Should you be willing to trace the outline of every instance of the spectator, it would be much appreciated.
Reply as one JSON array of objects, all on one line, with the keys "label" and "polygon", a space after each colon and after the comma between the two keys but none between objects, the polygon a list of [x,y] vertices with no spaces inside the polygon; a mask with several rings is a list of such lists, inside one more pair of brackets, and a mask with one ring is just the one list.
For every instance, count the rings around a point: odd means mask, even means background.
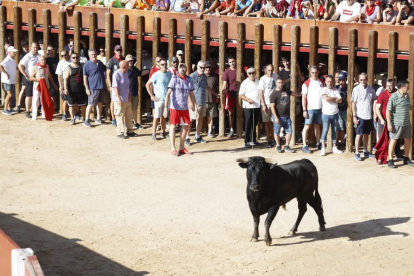
[{"label": "spectator", "polygon": [[321,144],[319,143],[321,136],[322,115],[322,111],[321,90],[323,88],[323,84],[320,79],[318,79],[318,66],[312,66],[310,70],[311,77],[302,85],[302,98],[303,116],[305,119],[305,123],[304,128],[302,134],[303,146],[302,151],[306,153],[311,153],[307,145],[308,131],[311,125],[314,124],[315,128],[315,133],[317,144],[317,149],[321,149]]},{"label": "spectator", "polygon": [[244,13],[244,16],[251,17],[263,17],[264,13],[264,5],[262,1],[260,0],[253,0],[253,3],[248,7]]},{"label": "spectator", "polygon": [[375,4],[374,0],[365,0],[365,4],[362,8],[361,10],[361,14],[359,19],[359,23],[367,23],[372,24],[379,23],[381,20],[381,14],[380,7],[376,5]]},{"label": "spectator", "polygon": [[83,66],[83,79],[86,90],[88,97],[88,105],[87,105],[85,121],[83,125],[86,127],[91,127],[91,125],[89,117],[93,106],[97,106],[96,111],[97,114],[95,123],[101,126],[102,122],[101,116],[103,104],[106,102],[105,89],[106,89],[105,78],[106,66],[101,62],[97,60],[97,53],[95,49],[90,49],[88,52],[90,60]]},{"label": "spectator", "polygon": [[4,109],[2,114],[9,116],[16,112],[11,108],[11,104],[12,96],[15,92],[16,76],[17,74],[15,57],[18,50],[11,46],[7,47],[7,55],[0,65],[1,77],[2,84],[4,89],[6,93],[6,97],[4,99]]},{"label": "spectator", "polygon": [[239,15],[243,15],[244,13],[249,7],[252,3],[252,1],[250,0],[237,0],[235,3],[235,7],[233,15],[233,17],[237,17]]},{"label": "spectator", "polygon": [[345,72],[340,72],[338,77],[339,85],[335,86],[339,93],[340,93],[342,100],[342,102],[338,104],[338,110],[339,108],[338,117],[338,121],[336,129],[337,129],[338,133],[337,137],[337,141],[341,141],[344,145],[345,143],[345,133],[347,121],[347,111],[348,107],[347,96],[347,73]]},{"label": "spectator", "polygon": [[255,145],[260,145],[256,137],[256,127],[258,123],[260,114],[260,102],[259,81],[255,78],[256,72],[254,68],[248,68],[247,73],[248,77],[242,82],[240,86],[239,95],[243,102],[242,102],[245,118],[245,147],[248,148],[250,147],[252,142]]},{"label": "spectator", "polygon": [[27,118],[31,118],[30,111],[32,106],[33,88],[33,83],[30,79],[33,68],[38,63],[38,59],[40,55],[38,53],[38,46],[37,42],[32,42],[31,47],[31,51],[25,55],[18,65],[19,70],[23,75],[24,78],[23,81],[25,88],[25,92],[26,98],[25,102],[26,110],[26,116]]},{"label": "spectator", "polygon": [[230,131],[228,137],[234,137],[233,123],[234,115],[234,110],[236,106],[237,100],[237,80],[236,59],[232,56],[228,58],[228,64],[231,66],[225,70],[222,77],[223,85],[222,84],[223,93],[226,97],[226,103],[225,108],[228,112],[229,119]]},{"label": "spectator", "polygon": [[[122,55],[122,48],[119,44],[114,47],[114,56],[108,60],[106,74],[106,78],[108,85],[108,87],[112,87],[112,73],[119,69],[119,65],[120,61],[124,60],[124,58]],[[112,121],[112,126],[116,126],[116,122],[114,111],[114,104],[111,100],[110,106]]]},{"label": "spectator", "polygon": [[74,44],[73,39],[69,39],[69,42],[66,46],[65,44],[64,51],[65,49],[68,53],[68,55],[69,57],[74,50]]},{"label": "spectator", "polygon": [[278,153],[282,153],[281,143],[279,134],[282,127],[286,132],[286,141],[284,149],[285,152],[293,153],[296,151],[292,149],[289,146],[292,135],[292,123],[290,117],[290,96],[301,97],[301,93],[297,92],[292,92],[289,90],[284,89],[283,85],[284,81],[280,76],[276,80],[276,87],[275,91],[274,100],[270,103],[273,118],[274,130],[274,134],[277,146],[276,145],[276,150]]},{"label": "spectator", "polygon": [[156,0],[154,5],[152,6],[152,10],[157,11],[168,11],[170,6],[170,1],[168,0]]},{"label": "spectator", "polygon": [[[86,6],[89,4],[89,0],[60,0],[60,7],[59,9],[64,12],[68,9],[72,7],[74,8],[76,6]],[[54,1],[53,3],[54,3],[58,4]]]},{"label": "spectator", "polygon": [[[311,0],[303,0],[302,3],[302,10],[304,19],[308,19],[315,20],[315,13],[317,13],[317,9],[315,8],[314,7],[310,1]],[[315,3],[316,5],[316,2]]]},{"label": "spectator", "polygon": [[104,45],[100,47],[99,48],[99,56],[98,54],[97,59],[103,63],[105,66],[106,64],[106,60],[105,49],[105,45]]},{"label": "spectator", "polygon": [[[181,154],[193,154],[189,151],[184,147],[184,142],[187,135],[188,128],[190,123],[189,108],[196,112],[197,112],[197,107],[195,97],[193,93],[194,87],[192,79],[186,75],[187,66],[183,63],[179,65],[178,74],[172,77],[168,87],[164,108],[164,118],[167,118],[168,114],[168,106],[170,109],[170,133],[171,151],[172,155],[177,156]],[[176,150],[175,143],[175,129],[177,124],[181,124],[182,128],[180,135],[179,151]],[[188,104],[190,98],[190,106]]]},{"label": "spectator", "polygon": [[172,77],[171,73],[167,71],[167,64],[166,59],[157,57],[159,58],[158,65],[160,69],[152,75],[146,85],[147,90],[151,97],[151,100],[154,101],[153,127],[152,136],[152,140],[157,140],[156,133],[156,129],[160,119],[161,123],[161,137],[165,139],[169,137],[166,132],[166,117],[163,116],[163,113],[166,99],[165,98],[168,90],[168,86],[170,82]]},{"label": "spectator", "polygon": [[321,155],[325,157],[326,151],[326,144],[329,127],[331,128],[331,136],[333,144],[332,152],[338,154],[343,152],[337,149],[336,131],[336,127],[338,120],[338,114],[339,110],[337,104],[342,102],[342,98],[339,91],[334,86],[334,78],[330,75],[328,75],[325,80],[326,82],[326,87],[322,88],[321,92],[322,100],[322,118],[323,126],[321,138],[321,144],[322,146],[321,151]]},{"label": "spectator", "polygon": [[304,19],[304,17],[301,0],[293,0],[290,5],[288,12],[286,16],[287,19]]},{"label": "spectator", "polygon": [[215,14],[218,18],[219,17],[222,15],[232,15],[234,11],[235,5],[235,0],[224,0],[215,10]]},{"label": "spectator", "polygon": [[178,58],[179,64],[184,63],[185,63],[185,61],[184,52],[182,50],[178,50],[176,53],[176,57]]},{"label": "spectator", "polygon": [[218,5],[220,5],[220,1],[218,0],[201,0],[200,11],[201,12],[197,14],[197,18],[201,18],[203,14],[209,14],[213,13]]},{"label": "spectator", "polygon": [[206,111],[208,127],[208,136],[212,138],[216,137],[215,136],[213,132],[213,119],[217,117],[218,116],[217,107],[217,103],[219,99],[218,88],[218,79],[216,75],[212,71],[211,63],[208,60],[205,65],[205,74],[207,77],[207,84],[209,88],[211,88],[206,91]]},{"label": "spectator", "polygon": [[274,103],[274,99],[276,84],[276,80],[278,77],[277,73],[274,73],[274,68],[272,64],[268,64],[265,69],[265,75],[260,78],[259,84],[258,88],[259,88],[261,103],[261,115],[262,121],[265,126],[266,135],[267,139],[267,143],[266,147],[269,148],[277,145],[274,139],[273,134],[271,123],[271,115],[272,115],[270,106],[273,101]]},{"label": "spectator", "polygon": [[52,99],[55,104],[55,109],[58,105],[55,99],[59,99],[59,88],[58,86],[59,82],[58,77],[56,73],[56,70],[59,63],[59,58],[57,54],[56,56],[56,51],[54,47],[52,45],[48,45],[47,48],[47,53],[48,55],[46,59],[46,62],[49,68],[50,74],[52,77],[53,82],[50,83],[52,84],[49,88],[49,93]]},{"label": "spectator", "polygon": [[336,7],[335,3],[334,3],[330,0],[320,0],[320,4],[317,15],[318,19],[323,20],[330,20],[335,13]]},{"label": "spectator", "polygon": [[368,138],[373,126],[372,116],[373,114],[373,102],[377,97],[373,88],[367,84],[367,74],[362,72],[359,76],[359,85],[353,88],[352,97],[352,103],[353,121],[355,129],[356,134],[355,141],[355,153],[354,158],[359,161],[362,161],[359,151],[361,136],[363,136],[363,143],[364,149],[363,154],[364,158],[375,157],[371,156],[367,149],[368,142]]},{"label": "spectator", "polygon": [[175,12],[184,12],[186,9],[186,5],[187,7],[185,0],[172,0],[171,3],[170,7],[170,11]]},{"label": "spectator", "polygon": [[340,85],[339,78],[340,75],[342,71],[340,70],[336,70],[334,75],[335,81],[335,86],[336,86]]},{"label": "spectator", "polygon": [[382,92],[384,92],[386,89],[386,85],[388,76],[389,75],[385,74],[381,76],[381,85],[376,91],[377,98]]},{"label": "spectator", "polygon": [[43,56],[45,56],[44,50],[43,39],[41,39],[38,41],[39,47],[38,53]]},{"label": "spectator", "polygon": [[264,17],[273,18],[278,18],[278,13],[275,6],[275,2],[273,1],[267,1],[267,2],[264,7]]},{"label": "spectator", "polygon": [[276,18],[285,18],[290,5],[289,2],[288,2],[284,0],[280,0],[282,1],[277,1],[276,7],[277,15],[276,13]]},{"label": "spectator", "polygon": [[174,56],[171,61],[172,66],[167,70],[173,75],[177,75],[179,62],[178,58]]},{"label": "spectator", "polygon": [[71,62],[64,71],[64,92],[67,97],[71,119],[70,122],[71,125],[75,125],[76,118],[75,117],[75,105],[81,108],[81,114],[82,118],[81,121],[85,121],[85,114],[88,97],[87,96],[83,82],[83,68],[79,60],[79,55],[75,52],[71,54]]},{"label": "spectator", "polygon": [[394,93],[389,99],[386,110],[387,126],[388,130],[390,133],[390,142],[388,150],[388,155],[389,159],[388,166],[392,168],[395,168],[393,157],[394,150],[398,139],[404,139],[404,158],[403,162],[405,165],[414,166],[414,165],[409,158],[409,152],[412,146],[411,138],[412,138],[411,132],[410,113],[414,111],[414,107],[412,107],[409,95],[409,85],[408,81],[404,81],[398,84],[398,91]]},{"label": "spectator", "polygon": [[62,120],[66,121],[67,117],[68,105],[67,100],[67,96],[64,92],[64,86],[63,75],[66,68],[70,63],[69,55],[67,50],[62,50],[60,53],[62,59],[60,60],[58,64],[55,72],[58,77],[60,95],[62,99],[63,103],[63,107]]},{"label": "spectator", "polygon": [[406,0],[401,2],[401,8],[400,6],[399,12],[397,16],[396,23],[395,25],[398,25],[411,26],[414,20],[414,11],[412,11],[411,7]]},{"label": "spectator", "polygon": [[394,90],[395,85],[393,79],[388,79],[390,80],[384,81],[384,86],[385,84],[386,88],[382,93],[378,94],[377,93],[377,98],[375,106],[375,114],[378,119],[377,126],[377,139],[378,141],[382,133],[383,129],[386,124],[387,119],[386,114],[386,110],[388,103],[389,100],[391,96],[395,91]]},{"label": "spectator", "polygon": [[391,4],[387,4],[386,7],[383,12],[383,22],[379,23],[381,24],[388,25],[394,25],[396,22],[397,17],[399,13],[396,9],[395,11],[393,7]]},{"label": "spectator", "polygon": [[335,13],[332,17],[330,21],[334,21],[338,19],[339,16],[340,18],[340,22],[358,22],[361,12],[361,5],[357,2],[353,0],[346,0],[342,2],[337,6]]},{"label": "spectator", "polygon": [[133,125],[131,103],[131,95],[129,91],[129,84],[128,67],[128,63],[124,60],[119,62],[119,68],[114,72],[111,84],[112,90],[111,97],[111,101],[114,102],[114,112],[116,116],[117,124],[116,123],[117,128],[116,132],[118,138],[125,139],[129,137],[136,137],[139,135],[133,132]]},{"label": "spectator", "polygon": [[[16,110],[19,114],[21,107],[21,103],[23,100],[24,95],[25,97],[25,88],[26,90],[25,83],[26,83],[25,78],[22,78],[20,94],[19,92],[19,98],[17,104]],[[29,51],[28,41],[25,39],[24,38],[21,42],[22,51],[21,52],[19,55],[19,63]],[[29,117],[30,119],[30,114]]]}]

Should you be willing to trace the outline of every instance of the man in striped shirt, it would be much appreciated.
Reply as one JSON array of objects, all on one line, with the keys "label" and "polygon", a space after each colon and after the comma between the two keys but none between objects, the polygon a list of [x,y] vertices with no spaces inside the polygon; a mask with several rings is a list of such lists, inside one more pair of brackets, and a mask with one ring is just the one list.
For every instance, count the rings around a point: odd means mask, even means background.
[{"label": "man in striped shirt", "polygon": [[398,91],[392,94],[388,102],[387,107],[386,113],[387,121],[387,127],[390,133],[390,142],[388,150],[388,156],[389,158],[388,167],[395,168],[393,157],[394,150],[398,139],[403,138],[404,140],[404,155],[405,155],[403,163],[410,166],[414,166],[414,165],[409,158],[409,152],[411,145],[412,147],[411,140],[412,135],[411,134],[410,111],[414,111],[414,107],[410,106],[410,98],[408,94],[409,88],[409,81],[404,81],[398,84]]}]

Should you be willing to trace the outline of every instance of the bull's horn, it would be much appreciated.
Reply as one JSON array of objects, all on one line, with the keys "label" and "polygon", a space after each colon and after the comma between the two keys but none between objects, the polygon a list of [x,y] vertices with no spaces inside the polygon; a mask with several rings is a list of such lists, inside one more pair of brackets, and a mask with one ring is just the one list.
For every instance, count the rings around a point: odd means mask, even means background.
[{"label": "bull's horn", "polygon": [[277,162],[267,158],[266,157],[265,162],[270,164],[277,165]]},{"label": "bull's horn", "polygon": [[236,162],[241,163],[246,163],[249,161],[245,158],[238,158],[237,157]]}]

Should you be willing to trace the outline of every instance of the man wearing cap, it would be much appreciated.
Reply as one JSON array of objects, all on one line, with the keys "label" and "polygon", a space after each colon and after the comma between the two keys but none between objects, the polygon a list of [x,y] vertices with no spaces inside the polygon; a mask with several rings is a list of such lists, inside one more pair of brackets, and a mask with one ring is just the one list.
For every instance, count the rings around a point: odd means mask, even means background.
[{"label": "man wearing cap", "polygon": [[[21,91],[20,89],[19,97],[17,103],[16,111],[19,112],[20,112],[21,106],[22,105],[20,105],[25,95],[25,78],[22,78],[21,81]],[[21,61],[28,52],[29,50],[28,41],[25,39],[23,39],[20,44],[21,44],[22,50],[20,54],[19,55],[19,62]]]},{"label": "man wearing cap", "polygon": [[1,82],[2,80],[3,87],[6,92],[6,96],[4,100],[4,109],[2,114],[10,116],[15,112],[11,108],[11,102],[12,96],[15,92],[16,76],[17,74],[15,58],[17,50],[12,46],[7,47],[7,55],[0,65],[1,77]]},{"label": "man wearing cap", "polygon": [[[108,85],[108,87],[112,87],[112,73],[119,69],[119,63],[124,59],[122,55],[122,48],[120,45],[116,45],[114,49],[114,57],[110,58],[107,64],[106,76]],[[114,113],[114,105],[112,101],[111,102],[110,107],[111,111],[112,121],[112,126],[116,126],[116,121]]]},{"label": "man wearing cap", "polygon": [[171,61],[171,65],[172,65],[168,70],[172,75],[176,75],[178,70],[179,59],[177,57],[173,57]]},{"label": "man wearing cap", "polygon": [[[194,94],[193,95],[194,85],[192,79],[185,74],[187,70],[186,65],[183,63],[178,66],[178,74],[172,77],[168,87],[168,91],[165,100],[164,110],[163,115],[166,119],[168,115],[168,108],[170,108],[170,130],[171,154],[178,157],[181,154],[191,154],[193,153],[184,148],[184,143],[188,130],[190,122],[189,108],[196,112],[197,112],[197,106]],[[182,128],[180,135],[179,151],[176,150],[175,143],[175,129],[177,124],[181,124]],[[190,105],[188,105],[188,100],[190,96]]]},{"label": "man wearing cap", "polygon": [[178,58],[179,64],[184,63],[185,63],[185,61],[184,52],[182,50],[178,50],[176,53],[176,57]]},{"label": "man wearing cap", "polygon": [[343,71],[339,72],[338,79],[339,85],[336,85],[335,88],[338,89],[340,95],[342,99],[342,103],[338,103],[338,107],[339,111],[338,113],[337,130],[338,131],[337,140],[343,142],[341,143],[345,144],[345,134],[347,118],[347,111],[348,107],[347,98],[347,73]]}]

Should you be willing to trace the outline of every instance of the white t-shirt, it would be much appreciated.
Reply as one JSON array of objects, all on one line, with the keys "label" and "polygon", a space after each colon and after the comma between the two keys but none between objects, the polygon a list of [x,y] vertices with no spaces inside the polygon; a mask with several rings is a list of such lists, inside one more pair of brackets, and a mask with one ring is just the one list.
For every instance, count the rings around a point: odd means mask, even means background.
[{"label": "white t-shirt", "polygon": [[367,23],[368,21],[368,19],[372,21],[372,20],[377,19],[377,14],[380,13],[380,8],[379,6],[375,6],[374,11],[369,17],[366,13],[366,6],[367,8],[366,4],[363,8],[362,6],[361,13],[362,13],[366,15],[368,17],[364,19],[363,22]]},{"label": "white t-shirt", "polygon": [[266,105],[270,105],[273,101],[274,103],[274,93],[276,86],[276,80],[278,76],[276,73],[273,73],[272,77],[268,77],[265,75],[261,77],[259,83],[259,87],[258,85],[259,90],[263,90],[264,94],[264,98],[265,102]]},{"label": "white t-shirt", "polygon": [[0,63],[8,74],[9,75],[9,79],[8,80],[6,74],[2,72],[1,75],[1,81],[2,83],[11,84],[16,84],[16,76],[17,74],[16,63],[14,59],[10,58],[10,56],[8,56]]},{"label": "white t-shirt", "polygon": [[44,56],[44,50],[38,50],[38,54]]},{"label": "white t-shirt", "polygon": [[334,115],[338,113],[339,112],[338,105],[337,103],[331,102],[326,101],[323,97],[323,95],[327,95],[329,97],[335,97],[339,99],[341,99],[341,97],[340,93],[337,88],[330,89],[326,87],[325,87],[321,90],[322,104],[322,113],[328,115]]},{"label": "white t-shirt", "polygon": [[38,59],[40,56],[38,53],[35,57],[32,53],[33,52],[30,52],[26,54],[20,62],[19,64],[23,64],[21,65],[25,66],[25,71],[26,73],[30,78],[33,67],[38,63]]},{"label": "white t-shirt", "polygon": [[373,101],[377,98],[376,94],[374,90],[371,86],[367,85],[365,89],[361,84],[359,84],[353,89],[352,96],[351,98],[352,102],[356,102],[356,108],[357,108],[356,112],[356,116],[364,120],[368,120],[372,119],[372,115]]},{"label": "white t-shirt", "polygon": [[346,1],[344,1],[340,3],[336,9],[337,10],[335,11],[340,13],[340,22],[344,22],[347,20],[348,20],[357,15],[359,16],[361,13],[361,7],[360,3],[356,2],[350,7],[348,5]]},{"label": "white t-shirt", "polygon": [[255,82],[251,81],[248,77],[241,84],[239,92],[239,95],[244,95],[248,98],[253,100],[254,102],[255,103],[251,104],[249,102],[242,100],[243,109],[244,108],[260,108],[260,94],[258,86],[259,86],[259,80],[256,79]]},{"label": "white t-shirt", "polygon": [[63,59],[61,60],[60,60],[57,66],[55,74],[56,73],[58,75],[63,75],[64,71],[69,64],[72,62],[68,61],[65,61],[67,60]]},{"label": "white t-shirt", "polygon": [[322,82],[318,79],[319,80],[311,80],[310,78],[309,86],[306,85],[306,81],[302,86],[302,90],[301,94],[304,95],[308,94],[307,95],[307,104],[308,102],[307,109],[310,110],[318,110],[322,108],[321,93],[323,86]]},{"label": "white t-shirt", "polygon": [[384,91],[385,91],[386,88],[385,88],[381,86],[377,89],[376,94],[376,96],[378,96]]}]

